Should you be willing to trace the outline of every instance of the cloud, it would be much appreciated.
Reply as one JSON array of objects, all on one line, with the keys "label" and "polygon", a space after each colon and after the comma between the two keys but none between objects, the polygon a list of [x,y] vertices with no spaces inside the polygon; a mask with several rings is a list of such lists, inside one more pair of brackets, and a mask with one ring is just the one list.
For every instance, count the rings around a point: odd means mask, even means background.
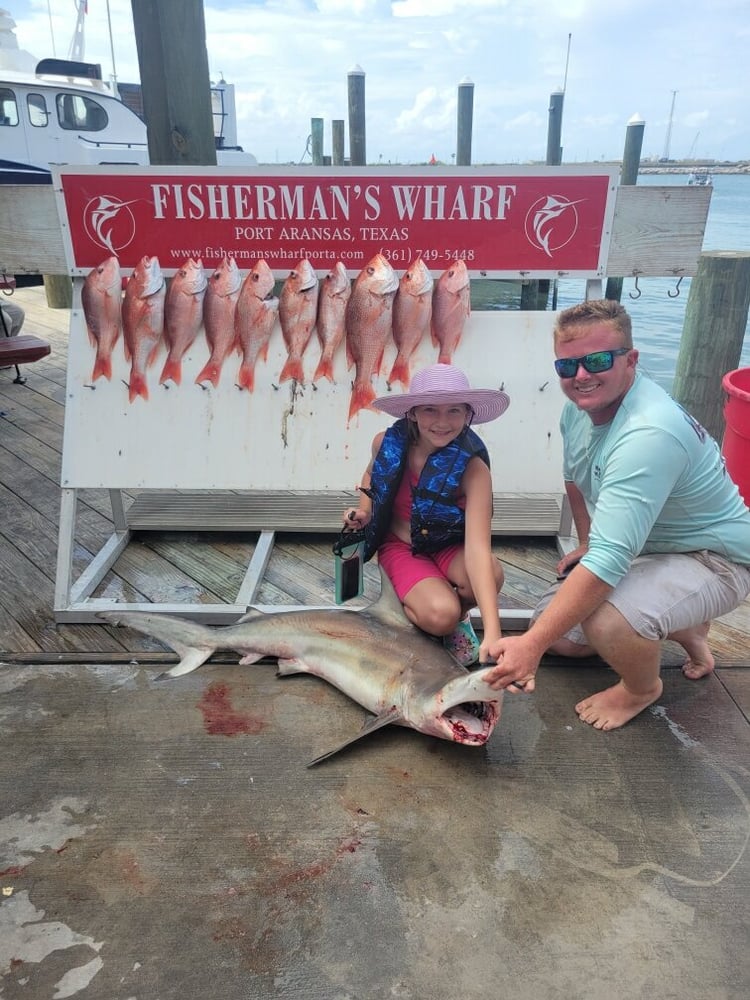
[{"label": "cloud", "polygon": [[[545,158],[549,95],[564,84],[569,38],[570,50],[562,129],[565,160],[580,161],[593,149],[610,159],[622,155],[627,120],[637,111],[645,118],[644,155],[661,155],[673,91],[677,91],[671,143],[673,155],[686,155],[699,127],[701,155],[737,159],[750,156],[745,126],[746,54],[750,34],[746,0],[715,0],[710,18],[702,7],[686,3],[682,8],[640,0],[476,0],[364,0],[209,0],[204,7],[210,73],[236,85],[239,141],[263,162],[296,162],[303,156],[312,116],[325,118],[324,145],[330,151],[332,120],[344,119],[348,136],[348,73],[356,63],[365,71],[367,158],[419,163],[432,151],[447,163],[455,149],[457,86],[467,76],[474,82],[472,158],[481,163]],[[125,82],[139,79],[130,0],[110,0],[117,76]],[[28,0],[12,5],[20,45],[41,56],[51,54],[47,0]],[[86,21],[86,58],[101,63],[107,76],[112,64],[105,5],[91,3]],[[65,56],[76,18],[70,0],[50,0],[58,54]]]}]

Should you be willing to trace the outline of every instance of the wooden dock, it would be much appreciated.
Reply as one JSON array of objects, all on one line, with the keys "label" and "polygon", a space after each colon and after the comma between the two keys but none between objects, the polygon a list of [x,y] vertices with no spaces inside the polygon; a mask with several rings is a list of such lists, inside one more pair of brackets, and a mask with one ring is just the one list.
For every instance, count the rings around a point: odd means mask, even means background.
[{"label": "wooden dock", "polygon": [[[44,289],[40,286],[16,290],[15,301],[27,311],[24,331],[50,341],[51,355],[22,369],[26,384],[14,384],[15,370],[0,370],[0,496],[3,502],[0,523],[0,630],[0,660],[15,662],[126,660],[136,652],[140,661],[156,655],[157,645],[131,632],[97,624],[56,624],[53,610],[60,510],[60,472],[62,451],[69,311],[47,307]],[[94,594],[124,602],[232,604],[257,544],[259,532],[182,531],[139,531]],[[333,595],[332,535],[284,531],[278,534],[257,597],[257,604],[332,604]],[[554,577],[557,554],[553,538],[529,536],[495,537],[494,547],[505,568],[506,584],[499,600],[502,609],[530,609]],[[114,530],[107,491],[83,491],[80,496],[74,556],[74,572],[81,572]],[[719,666],[749,665],[750,600],[713,626],[711,640]],[[363,604],[376,597],[379,589],[377,567],[368,564]],[[664,656],[672,663],[679,662],[679,652],[666,643]]]}]

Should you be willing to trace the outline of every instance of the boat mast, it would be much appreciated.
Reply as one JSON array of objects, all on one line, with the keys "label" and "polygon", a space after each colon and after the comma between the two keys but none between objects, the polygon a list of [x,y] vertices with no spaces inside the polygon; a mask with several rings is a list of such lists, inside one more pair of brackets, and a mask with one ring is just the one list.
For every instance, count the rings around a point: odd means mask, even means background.
[{"label": "boat mast", "polygon": [[87,12],[87,0],[74,0],[77,8],[77,19],[72,40],[71,40],[68,58],[74,61],[83,62],[85,54],[85,44],[84,19]]},{"label": "boat mast", "polygon": [[672,90],[672,97],[669,120],[666,134],[664,150],[662,160],[666,162],[670,157],[670,149],[675,105],[677,90]]}]

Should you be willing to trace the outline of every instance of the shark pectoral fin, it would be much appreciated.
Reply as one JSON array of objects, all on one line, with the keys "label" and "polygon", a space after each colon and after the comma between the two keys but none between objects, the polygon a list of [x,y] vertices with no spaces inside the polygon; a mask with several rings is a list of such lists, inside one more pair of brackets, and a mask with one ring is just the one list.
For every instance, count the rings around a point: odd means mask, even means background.
[{"label": "shark pectoral fin", "polygon": [[335,748],[309,762],[307,767],[312,767],[334,755],[348,746],[369,735],[375,731],[391,724],[397,724],[404,720],[401,712],[394,707],[387,712],[383,713],[368,720],[357,734]]}]

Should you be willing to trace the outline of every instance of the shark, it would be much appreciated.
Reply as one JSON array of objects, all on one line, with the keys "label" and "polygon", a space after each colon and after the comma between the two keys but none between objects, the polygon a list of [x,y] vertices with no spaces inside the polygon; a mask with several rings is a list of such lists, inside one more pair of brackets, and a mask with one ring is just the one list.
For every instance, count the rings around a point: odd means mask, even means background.
[{"label": "shark", "polygon": [[391,725],[407,726],[424,734],[475,748],[486,744],[500,718],[502,695],[485,681],[491,667],[470,671],[456,663],[439,641],[421,631],[408,620],[387,576],[380,570],[381,590],[378,600],[361,609],[336,608],[283,610],[266,612],[253,607],[233,625],[213,627],[172,615],[139,611],[103,612],[98,616],[112,624],[132,628],[165,644],[181,657],[180,662],[160,677],[177,678],[203,665],[217,650],[237,651],[241,665],[252,664],[266,657],[278,658],[278,675],[311,674],[332,685],[371,713],[357,733],[308,763],[312,767],[383,727]]}]

